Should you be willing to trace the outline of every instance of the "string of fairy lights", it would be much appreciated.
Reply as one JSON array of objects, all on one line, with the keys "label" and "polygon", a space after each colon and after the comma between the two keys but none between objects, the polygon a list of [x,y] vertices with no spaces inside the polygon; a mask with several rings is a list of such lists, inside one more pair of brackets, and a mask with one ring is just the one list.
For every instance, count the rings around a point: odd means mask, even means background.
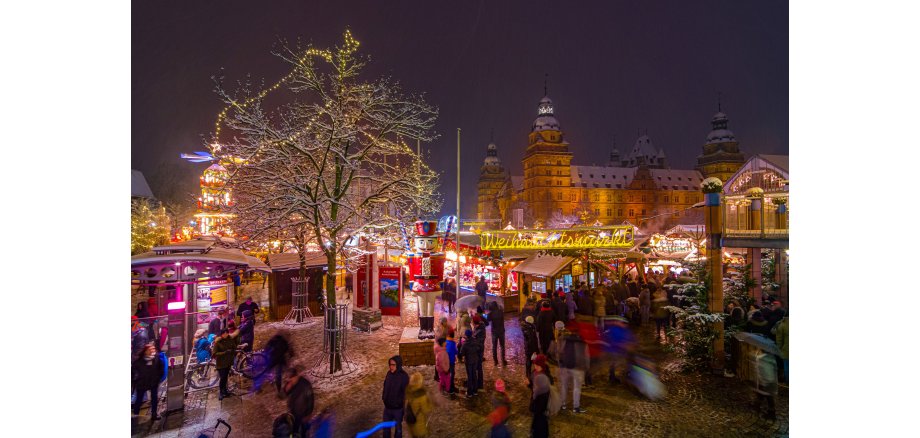
[{"label": "string of fairy lights", "polygon": [[[231,108],[244,109],[253,103],[262,99],[269,93],[278,89],[284,84],[291,80],[297,72],[297,68],[292,68],[290,72],[271,86],[262,90],[253,97],[248,98],[241,102],[233,101],[220,112],[215,123],[215,141],[212,147],[218,151],[220,147],[219,142],[221,131],[221,127]],[[346,29],[344,36],[344,47],[340,49],[339,64],[340,70],[344,70],[349,56],[357,51],[361,43],[354,39],[350,31]],[[323,58],[327,63],[333,63],[333,53],[326,49],[309,48],[298,61],[301,66],[306,67],[309,58],[315,56]],[[294,140],[293,136],[288,140]]]}]

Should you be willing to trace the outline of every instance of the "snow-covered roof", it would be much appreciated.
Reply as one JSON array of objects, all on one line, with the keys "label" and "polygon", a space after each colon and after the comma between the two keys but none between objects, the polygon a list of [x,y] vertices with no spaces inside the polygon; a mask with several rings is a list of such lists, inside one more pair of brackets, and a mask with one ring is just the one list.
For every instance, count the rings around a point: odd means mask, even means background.
[{"label": "snow-covered roof", "polygon": [[699,171],[695,170],[673,169],[650,169],[651,176],[659,189],[666,190],[700,190],[700,185],[704,177]]},{"label": "snow-covered roof", "polygon": [[571,168],[571,180],[574,187],[625,189],[632,181],[635,175],[637,169],[630,167],[587,166],[577,166],[573,165]]},{"label": "snow-covered roof", "polygon": [[546,130],[560,130],[560,125],[558,121],[554,116],[550,115],[543,115],[536,118],[533,124],[532,131],[536,132]]},{"label": "snow-covered roof", "polygon": [[155,198],[144,176],[140,171],[132,169],[131,180],[131,198],[140,197],[154,199]]},{"label": "snow-covered roof", "polygon": [[[275,271],[291,270],[300,268],[300,261],[298,253],[283,253],[279,254],[268,254],[268,265]],[[310,267],[323,266],[327,265],[327,260],[325,254],[320,251],[306,253],[306,267]]]},{"label": "snow-covered roof", "polygon": [[789,171],[789,155],[772,155],[760,154],[759,157],[779,168],[781,170],[785,172],[788,177]]},{"label": "snow-covered roof", "polygon": [[713,144],[727,142],[735,142],[736,140],[733,132],[728,129],[728,118],[726,114],[720,111],[713,116],[711,123],[713,127],[707,137],[707,144]]},{"label": "snow-covered roof", "polygon": [[575,259],[571,257],[566,257],[547,255],[534,254],[526,259],[518,265],[513,268],[512,271],[545,276],[553,276]]},{"label": "snow-covered roof", "polygon": [[731,178],[724,182],[724,194],[729,195],[741,195],[751,188],[758,187],[768,193],[786,192],[788,188],[787,184],[781,181],[789,181],[788,160],[788,155],[765,155],[757,154],[748,159]]}]

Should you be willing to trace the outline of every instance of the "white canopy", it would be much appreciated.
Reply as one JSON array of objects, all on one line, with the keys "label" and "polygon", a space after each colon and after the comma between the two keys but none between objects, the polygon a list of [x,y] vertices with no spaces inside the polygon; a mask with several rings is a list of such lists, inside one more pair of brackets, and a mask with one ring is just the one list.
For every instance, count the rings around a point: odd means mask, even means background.
[{"label": "white canopy", "polygon": [[546,276],[553,276],[574,260],[572,257],[562,257],[558,256],[534,254],[512,269],[512,271],[530,274]]}]

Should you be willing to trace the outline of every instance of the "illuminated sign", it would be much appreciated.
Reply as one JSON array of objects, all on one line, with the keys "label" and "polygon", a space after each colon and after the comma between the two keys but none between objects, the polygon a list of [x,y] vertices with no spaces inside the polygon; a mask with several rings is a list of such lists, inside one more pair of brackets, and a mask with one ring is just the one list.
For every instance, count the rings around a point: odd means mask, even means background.
[{"label": "illuminated sign", "polygon": [[669,237],[659,234],[655,234],[650,237],[648,246],[653,249],[658,253],[666,255],[669,254],[678,254],[694,252],[698,249],[698,245],[692,239],[681,237]]},{"label": "illuminated sign", "polygon": [[633,226],[612,226],[610,227],[590,227],[562,229],[544,229],[522,230],[492,231],[480,233],[480,246],[482,250],[489,250],[532,249],[537,250],[560,249],[586,249],[631,248],[634,244]]}]

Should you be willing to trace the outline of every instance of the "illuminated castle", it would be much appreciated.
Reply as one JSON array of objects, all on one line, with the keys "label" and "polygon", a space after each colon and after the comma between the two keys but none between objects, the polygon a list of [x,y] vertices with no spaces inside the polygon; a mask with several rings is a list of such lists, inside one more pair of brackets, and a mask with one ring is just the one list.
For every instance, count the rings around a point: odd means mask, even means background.
[{"label": "illuminated castle", "polygon": [[233,232],[226,224],[234,215],[225,212],[233,203],[230,189],[225,186],[229,175],[226,169],[219,164],[213,164],[205,170],[200,178],[201,195],[197,201],[198,213],[194,215],[198,223],[198,232],[202,235],[209,235],[232,236]]}]

